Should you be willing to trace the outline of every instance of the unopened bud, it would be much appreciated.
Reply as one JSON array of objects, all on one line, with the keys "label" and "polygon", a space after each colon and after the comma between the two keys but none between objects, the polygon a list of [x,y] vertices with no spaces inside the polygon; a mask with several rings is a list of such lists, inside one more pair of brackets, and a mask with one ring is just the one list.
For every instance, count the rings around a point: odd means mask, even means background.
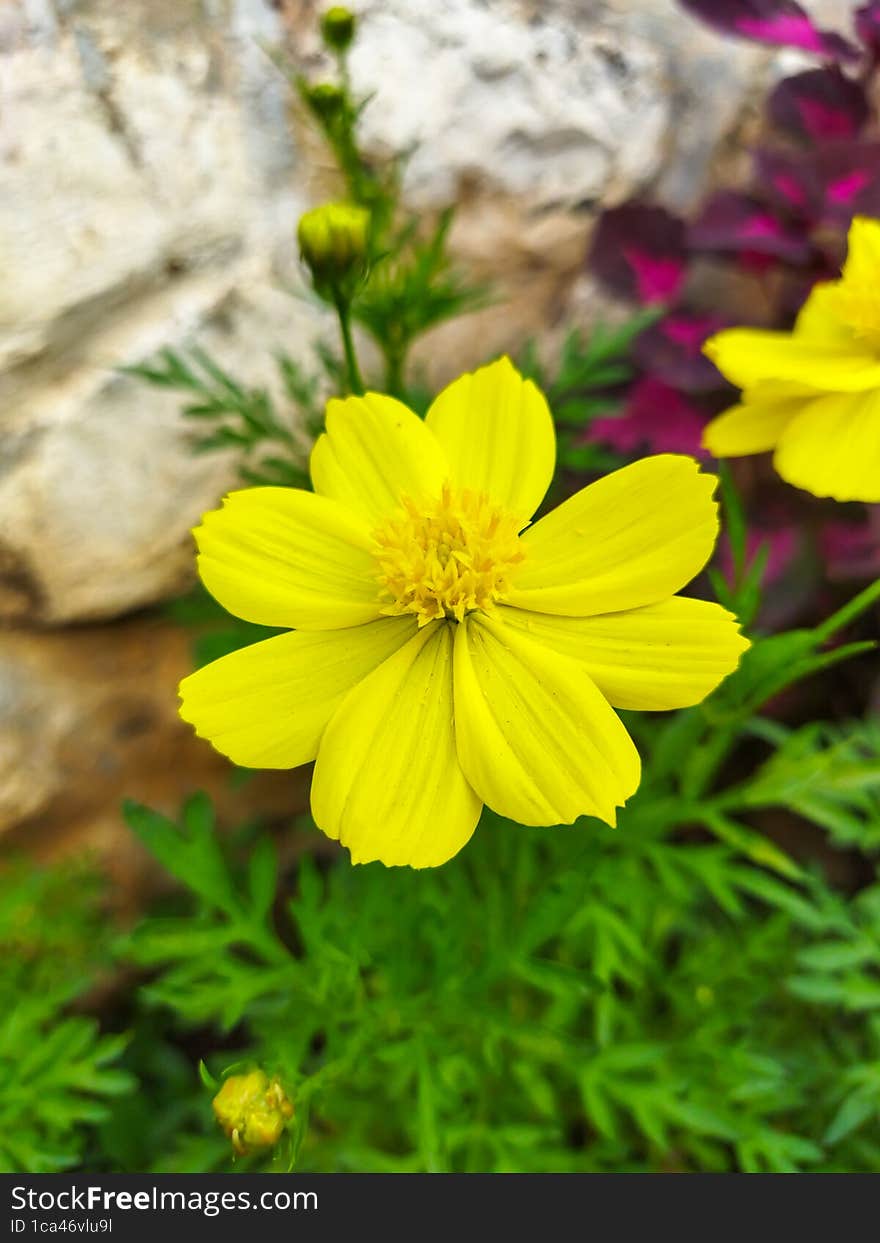
[{"label": "unopened bud", "polygon": [[320,26],[323,39],[328,47],[338,52],[345,51],[351,44],[355,35],[356,23],[355,15],[344,6],[333,6],[325,12],[321,19]]},{"label": "unopened bud", "polygon": [[262,1070],[257,1069],[245,1074],[229,1076],[213,1099],[213,1109],[218,1122],[231,1141],[235,1152],[239,1155],[274,1146],[280,1138],[287,1122],[293,1115],[294,1108],[277,1078],[270,1080]]},{"label": "unopened bud", "polygon": [[367,210],[354,204],[340,202],[325,204],[308,212],[300,219],[297,235],[302,257],[311,270],[316,290],[324,297],[334,290],[349,296],[366,271],[370,222],[370,215]]},{"label": "unopened bud", "polygon": [[340,87],[333,83],[319,83],[304,90],[303,96],[312,113],[320,120],[324,122],[332,121],[342,113],[345,103],[345,93]]}]

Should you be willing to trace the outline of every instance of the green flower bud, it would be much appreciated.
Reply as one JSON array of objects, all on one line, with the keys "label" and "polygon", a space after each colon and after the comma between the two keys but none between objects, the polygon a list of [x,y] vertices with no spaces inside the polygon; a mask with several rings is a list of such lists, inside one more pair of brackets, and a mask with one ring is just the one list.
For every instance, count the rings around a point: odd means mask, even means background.
[{"label": "green flower bud", "polygon": [[356,17],[350,10],[343,6],[333,6],[325,12],[321,19],[320,27],[322,36],[326,45],[335,51],[342,52],[346,50],[352,42],[355,34],[356,24]]},{"label": "green flower bud", "polygon": [[316,290],[325,298],[335,292],[349,297],[366,271],[370,222],[370,215],[367,210],[352,203],[338,202],[325,204],[308,212],[300,219],[297,235],[302,257],[311,270]]},{"label": "green flower bud", "polygon": [[319,83],[306,89],[304,93],[305,100],[310,109],[319,120],[326,122],[331,121],[341,114],[345,105],[345,93],[339,86],[329,83]]},{"label": "green flower bud", "polygon": [[287,1122],[293,1115],[294,1109],[277,1078],[270,1080],[262,1070],[258,1069],[245,1074],[229,1076],[214,1098],[212,1104],[217,1121],[230,1139],[237,1155],[245,1155],[259,1149],[274,1146],[280,1138]]}]

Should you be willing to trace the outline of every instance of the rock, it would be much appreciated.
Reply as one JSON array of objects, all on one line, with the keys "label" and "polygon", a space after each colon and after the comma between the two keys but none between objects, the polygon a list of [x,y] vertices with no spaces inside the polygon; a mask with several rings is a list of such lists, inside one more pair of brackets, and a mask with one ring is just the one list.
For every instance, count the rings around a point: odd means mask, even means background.
[{"label": "rock", "polygon": [[[185,281],[185,288],[156,294],[118,326],[95,334],[80,348],[77,368],[44,381],[22,396],[5,437],[0,474],[0,616],[10,621],[44,624],[115,616],[181,592],[194,576],[194,550],[189,530],[238,478],[230,453],[194,454],[194,426],[180,415],[182,396],[115,372],[112,365],[149,357],[170,340],[182,345],[195,337],[237,376],[277,387],[272,351],[319,335],[318,319],[254,272],[251,295],[231,286],[226,275],[207,274]],[[280,398],[279,408],[293,423],[294,411]],[[237,275],[245,286],[248,280],[240,266]]]},{"label": "rock", "polygon": [[232,767],[178,718],[176,686],[191,667],[188,633],[163,620],[139,618],[104,626],[86,626],[54,633],[0,632],[0,838],[4,852],[24,849],[38,859],[51,860],[67,854],[93,853],[114,879],[114,901],[126,903],[154,878],[145,854],[121,819],[122,798],[131,798],[173,815],[185,797],[201,789],[213,797],[221,824],[230,825],[261,815],[287,826],[284,837],[291,841],[290,820],[307,806],[307,771],[256,774],[244,784],[232,781]]},{"label": "rock", "polygon": [[118,374],[117,367],[143,360],[164,345],[200,341],[250,384],[274,375],[272,352],[282,347],[303,358],[322,325],[314,306],[280,292],[280,277],[295,277],[294,224],[304,204],[293,177],[297,158],[286,124],[287,86],[256,41],[280,37],[277,14],[260,0],[213,6],[189,1],[119,5],[111,0],[53,6],[35,1],[0,27],[0,50],[6,87],[0,143],[0,252],[8,256],[0,289],[0,397],[4,409],[0,473],[0,620],[45,624],[118,615],[178,592],[193,574],[190,528],[236,478],[229,455],[193,456],[190,431],[178,414],[182,398]]},{"label": "rock", "polygon": [[[457,202],[453,247],[470,272],[493,285],[493,306],[432,333],[419,347],[416,360],[434,385],[492,354],[517,348],[532,335],[548,336],[572,313],[589,321],[604,304],[583,280],[583,261],[593,223],[601,207],[637,194],[655,194],[673,207],[687,208],[706,187],[713,164],[774,69],[774,54],[752,44],[726,41],[664,0],[624,0],[586,6],[573,0],[496,0],[491,5],[472,0],[359,0],[360,25],[351,63],[354,88],[369,101],[363,115],[364,145],[379,156],[406,155],[404,186],[408,202],[419,211]],[[309,7],[293,3],[285,7],[298,50],[314,69],[324,64]]]},{"label": "rock", "polygon": [[513,196],[529,211],[592,206],[646,187],[662,169],[664,177],[689,181],[688,192],[695,193],[713,148],[727,134],[768,60],[767,53],[743,43],[727,44],[667,3],[633,2],[586,5],[570,0],[498,0],[489,6],[473,0],[363,0],[360,30],[351,63],[355,86],[372,97],[364,116],[365,138],[374,148],[413,153],[407,162],[405,186],[413,203],[439,205],[455,200],[463,183],[479,182]]},{"label": "rock", "polygon": [[[114,371],[168,344],[202,340],[249,384],[263,380],[272,348],[283,345],[303,360],[325,321],[310,303],[279,293],[299,280],[292,232],[301,209],[330,186],[328,155],[294,125],[290,88],[259,44],[287,42],[307,71],[321,72],[314,5],[295,0],[65,0],[30,0],[0,16],[3,127],[0,133],[0,251],[8,257],[0,290],[0,397],[4,431],[0,462],[0,619],[23,624],[54,624],[122,615],[177,592],[193,571],[188,529],[235,478],[228,456],[192,457],[177,395],[146,388]],[[399,153],[418,143],[406,166],[405,195],[417,211],[459,200],[453,246],[475,276],[492,280],[494,305],[431,335],[417,357],[433,384],[562,321],[575,295],[589,231],[600,205],[656,185],[674,206],[694,197],[773,58],[765,50],[720,38],[657,0],[617,0],[590,6],[570,0],[446,0],[363,0],[351,71],[358,91],[374,94],[364,113],[364,141],[373,153]]]}]

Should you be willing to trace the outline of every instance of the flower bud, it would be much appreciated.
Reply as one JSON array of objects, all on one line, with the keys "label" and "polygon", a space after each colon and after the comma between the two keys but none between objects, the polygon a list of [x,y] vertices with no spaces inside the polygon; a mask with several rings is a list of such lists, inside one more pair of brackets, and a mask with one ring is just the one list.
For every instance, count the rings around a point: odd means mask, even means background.
[{"label": "flower bud", "polygon": [[342,113],[345,105],[345,92],[334,83],[324,82],[306,88],[303,93],[303,98],[312,112],[320,121],[327,122],[332,121]]},{"label": "flower bud", "polygon": [[325,12],[321,19],[320,28],[325,45],[335,51],[344,53],[353,41],[356,27],[356,19],[354,14],[344,6],[333,6]]},{"label": "flower bud", "polygon": [[366,271],[370,218],[368,210],[354,204],[340,202],[325,204],[304,214],[300,220],[297,235],[302,257],[311,270],[316,290],[325,297],[334,291],[349,296]]},{"label": "flower bud", "polygon": [[274,1146],[280,1138],[286,1123],[293,1115],[294,1109],[277,1078],[270,1080],[262,1070],[257,1069],[241,1075],[229,1076],[214,1098],[212,1104],[217,1121],[230,1139],[237,1155],[245,1155],[259,1149]]}]

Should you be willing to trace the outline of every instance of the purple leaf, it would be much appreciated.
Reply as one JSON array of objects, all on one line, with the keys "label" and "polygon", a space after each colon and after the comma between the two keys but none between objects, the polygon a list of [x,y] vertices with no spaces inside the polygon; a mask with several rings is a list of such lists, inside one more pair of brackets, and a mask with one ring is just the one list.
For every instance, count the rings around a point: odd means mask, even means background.
[{"label": "purple leaf", "polygon": [[[771,208],[748,195],[733,191],[721,191],[710,197],[696,221],[692,224],[689,234],[689,243],[692,248],[749,255],[769,256],[788,263],[799,264],[807,261],[813,251],[810,241],[796,225],[782,221]],[[789,206],[801,208],[799,193]]]},{"label": "purple leaf", "polygon": [[766,44],[797,48],[831,59],[851,59],[858,56],[857,50],[838,34],[818,29],[800,6],[792,0],[681,0],[682,7],[721,33],[735,35]]},{"label": "purple leaf", "polygon": [[818,175],[823,195],[823,223],[847,228],[854,215],[861,214],[873,216],[880,215],[880,140],[840,143],[826,146],[819,152],[817,161]]},{"label": "purple leaf", "polygon": [[880,0],[872,0],[872,2],[857,10],[855,14],[855,24],[857,35],[875,59],[880,59]]},{"label": "purple leaf", "polygon": [[700,315],[684,313],[674,313],[667,316],[641,333],[634,346],[634,359],[641,370],[663,381],[673,388],[693,392],[717,390],[723,383],[715,366],[701,351],[706,339],[725,326],[727,321],[716,315]]},{"label": "purple leaf", "polygon": [[661,207],[633,202],[605,211],[599,218],[588,259],[588,266],[610,290],[619,295],[647,304],[673,301],[680,292],[686,273],[685,226],[683,222]]},{"label": "purple leaf", "polygon": [[859,578],[877,578],[880,574],[880,506],[867,506],[867,520],[858,522],[837,520],[827,522],[820,531],[819,546],[831,581]]},{"label": "purple leaf", "polygon": [[864,126],[870,114],[869,104],[862,86],[842,73],[838,66],[826,66],[806,71],[781,81],[771,94],[768,103],[768,113],[773,123],[795,137],[812,141],[856,138]]},{"label": "purple leaf", "polygon": [[880,141],[852,140],[824,144],[813,152],[797,153],[763,150],[755,153],[757,179],[767,193],[815,227],[826,226],[846,228],[855,214],[880,215]]},{"label": "purple leaf", "polygon": [[587,439],[608,445],[624,456],[630,456],[647,449],[660,453],[666,452],[683,453],[704,458],[708,456],[701,446],[701,438],[707,419],[699,407],[687,397],[655,377],[644,377],[632,386],[622,413],[615,417],[598,418],[592,422],[587,433]]},{"label": "purple leaf", "polygon": [[824,194],[819,172],[816,152],[803,153],[780,150],[761,149],[754,152],[755,178],[767,197],[811,225],[817,222],[823,215]]}]

